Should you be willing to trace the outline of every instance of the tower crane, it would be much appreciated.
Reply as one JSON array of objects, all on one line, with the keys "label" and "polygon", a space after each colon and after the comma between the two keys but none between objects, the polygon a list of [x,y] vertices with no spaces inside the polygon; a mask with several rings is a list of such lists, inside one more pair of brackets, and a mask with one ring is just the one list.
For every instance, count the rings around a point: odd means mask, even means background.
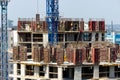
[{"label": "tower crane", "polygon": [[1,8],[1,46],[0,59],[0,63],[1,67],[0,71],[1,75],[1,79],[0,80],[8,80],[8,51],[7,53],[8,47],[8,41],[7,28],[7,8],[9,0],[0,0]]},{"label": "tower crane", "polygon": [[58,32],[58,27],[59,21],[58,23],[59,19],[59,2],[58,1],[60,0],[46,0],[46,19],[48,30],[48,40],[50,45],[56,45],[58,40],[58,34],[57,36]]}]

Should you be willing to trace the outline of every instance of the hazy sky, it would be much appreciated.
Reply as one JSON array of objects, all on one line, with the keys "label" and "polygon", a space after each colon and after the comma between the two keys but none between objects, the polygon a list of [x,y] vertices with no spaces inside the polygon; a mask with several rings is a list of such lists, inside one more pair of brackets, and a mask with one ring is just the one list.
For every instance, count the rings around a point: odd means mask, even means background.
[{"label": "hazy sky", "polygon": [[[120,0],[59,0],[59,8],[60,16],[64,17],[75,18],[85,18],[83,19],[88,20],[90,18],[105,18],[106,22],[107,23],[111,23],[112,20],[115,23],[120,24]],[[9,2],[8,9],[8,19],[14,20],[15,23],[13,24],[17,25],[17,23],[16,23],[19,17],[24,18],[34,18],[37,11],[37,0],[11,0],[11,2]],[[39,0],[39,13],[40,13],[42,18],[44,18],[46,14],[46,0]]]}]

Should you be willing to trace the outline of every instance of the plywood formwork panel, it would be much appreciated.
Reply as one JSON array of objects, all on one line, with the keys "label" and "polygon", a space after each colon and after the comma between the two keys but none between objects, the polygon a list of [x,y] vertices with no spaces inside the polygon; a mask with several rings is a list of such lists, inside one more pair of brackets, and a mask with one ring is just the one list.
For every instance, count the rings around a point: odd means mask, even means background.
[{"label": "plywood formwork panel", "polygon": [[82,63],[87,62],[88,62],[88,59],[86,59],[90,56],[88,55],[89,53],[87,48],[83,48],[82,51],[83,49],[82,59]]},{"label": "plywood formwork panel", "polygon": [[50,61],[50,56],[49,49],[48,48],[44,48],[44,61],[45,63],[49,63]]},{"label": "plywood formwork panel", "polygon": [[109,48],[108,47],[109,58],[109,62],[115,62],[117,57],[116,54],[116,49],[113,47]]},{"label": "plywood formwork panel", "polygon": [[33,61],[38,62],[39,62],[40,55],[38,54],[40,54],[40,50],[39,47],[33,47],[33,51],[32,56]]},{"label": "plywood formwork panel", "polygon": [[40,51],[39,57],[39,61],[44,61],[44,47],[39,47],[39,53]]},{"label": "plywood formwork panel", "polygon": [[14,46],[13,49],[13,60],[15,61],[19,60],[19,46]]},{"label": "plywood formwork panel", "polygon": [[99,64],[100,60],[100,48],[92,48],[92,63],[95,64]]},{"label": "plywood formwork panel", "polygon": [[43,31],[46,32],[47,30],[47,25],[46,21],[42,21]]},{"label": "plywood formwork panel", "polygon": [[92,31],[105,31],[105,21],[103,20],[90,20],[89,23],[89,30]]},{"label": "plywood formwork panel", "polygon": [[105,21],[101,20],[103,21],[99,21],[99,31],[105,31]]},{"label": "plywood formwork panel", "polygon": [[20,50],[19,57],[20,61],[27,61],[27,47],[23,46],[20,46]]},{"label": "plywood formwork panel", "polygon": [[81,65],[82,64],[82,60],[83,50],[81,49],[75,49],[74,58],[74,64],[77,65]]},{"label": "plywood formwork panel", "polygon": [[74,59],[73,61],[74,58],[74,53],[75,55],[74,51],[75,52],[74,50],[76,49],[68,47],[67,49],[66,47],[66,61],[70,63],[74,63]]},{"label": "plywood formwork panel", "polygon": [[99,31],[99,21],[95,21],[95,31]]},{"label": "plywood formwork panel", "polygon": [[84,22],[82,19],[79,24],[80,24],[79,29],[79,31],[84,31],[84,25],[85,27]]},{"label": "plywood formwork panel", "polygon": [[86,47],[86,56],[85,54],[86,58],[86,62],[88,63],[92,61],[92,54],[91,56],[92,52],[91,54],[92,51],[90,47]]},{"label": "plywood formwork panel", "polygon": [[57,48],[56,52],[57,54],[57,64],[59,65],[63,64],[64,60],[64,49],[62,48]]},{"label": "plywood formwork panel", "polygon": [[100,48],[100,62],[108,62],[109,59],[108,48]]},{"label": "plywood formwork panel", "polygon": [[53,47],[50,49],[52,49],[51,56],[51,60],[49,60],[53,62],[56,63],[57,59],[57,50],[56,52],[57,48]]}]

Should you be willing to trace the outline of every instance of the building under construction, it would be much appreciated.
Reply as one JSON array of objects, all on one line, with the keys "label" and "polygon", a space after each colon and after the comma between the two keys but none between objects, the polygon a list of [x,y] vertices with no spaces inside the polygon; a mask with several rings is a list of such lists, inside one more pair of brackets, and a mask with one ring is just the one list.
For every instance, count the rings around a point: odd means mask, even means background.
[{"label": "building under construction", "polygon": [[106,31],[105,26],[105,20],[103,19],[89,19],[89,21],[87,22],[83,20],[85,19],[75,18],[61,18],[59,22],[58,31],[58,44],[53,46],[50,46],[48,42],[48,30],[46,22],[44,19],[40,19],[40,18],[37,14],[36,19],[32,18],[19,18],[18,21],[18,32],[17,30],[18,38],[18,46],[14,46],[13,49],[13,60],[9,62],[13,63],[13,73],[8,76],[14,79],[12,80],[68,80],[99,79],[104,78],[106,80],[109,78],[119,78],[120,76],[120,67],[119,69],[120,64],[119,60],[120,56],[120,46],[116,44],[113,44],[109,42],[105,41],[105,35]]}]

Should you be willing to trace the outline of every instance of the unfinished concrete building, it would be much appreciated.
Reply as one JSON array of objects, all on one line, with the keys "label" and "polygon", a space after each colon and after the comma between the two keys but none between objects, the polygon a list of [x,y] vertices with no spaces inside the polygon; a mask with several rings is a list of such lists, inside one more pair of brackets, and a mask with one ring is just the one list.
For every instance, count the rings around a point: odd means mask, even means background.
[{"label": "unfinished concrete building", "polygon": [[91,79],[108,78],[112,77],[112,78],[116,77],[120,77],[119,58],[120,47],[119,46],[105,41],[105,34],[106,32],[105,27],[105,23],[104,19],[91,19],[87,22],[86,23],[83,19],[75,18],[76,19],[70,18],[61,18],[59,23],[58,34],[58,45],[56,46],[49,46],[48,39],[47,25],[44,19],[39,19],[39,25],[36,21],[36,19],[30,18],[28,19],[24,18],[20,18],[18,21],[18,46],[14,46],[13,51],[13,61],[9,61],[14,64],[13,65],[13,74],[9,74],[9,76],[15,80],[74,80]]}]

